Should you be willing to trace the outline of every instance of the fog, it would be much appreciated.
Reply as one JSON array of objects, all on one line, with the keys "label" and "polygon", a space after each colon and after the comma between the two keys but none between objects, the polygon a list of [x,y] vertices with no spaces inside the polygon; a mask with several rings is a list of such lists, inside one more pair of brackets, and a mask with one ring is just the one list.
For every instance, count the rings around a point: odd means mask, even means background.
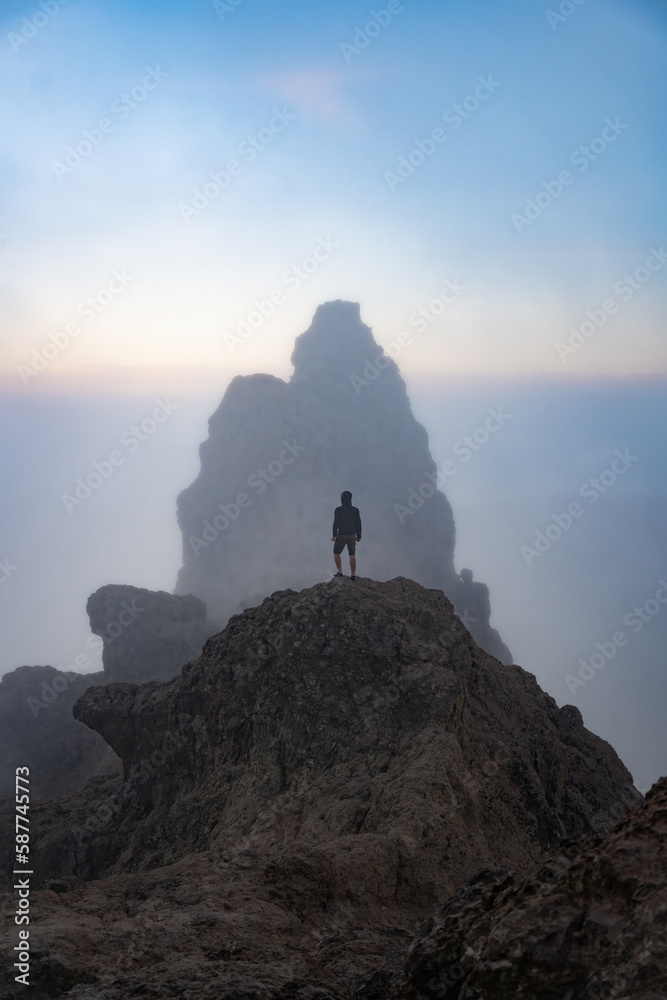
[{"label": "fog", "polygon": [[[612,743],[643,790],[665,771],[665,737],[667,612],[660,581],[667,581],[667,528],[664,521],[667,463],[660,438],[667,416],[667,400],[662,383],[570,383],[486,381],[455,384],[415,380],[407,385],[415,416],[427,427],[433,459],[446,472],[442,488],[453,506],[457,531],[456,568],[469,567],[491,590],[492,620],[517,661],[559,702],[578,705],[588,727]],[[109,396],[10,395],[2,404],[1,441],[5,486],[2,504],[0,609],[3,622],[2,673],[26,663],[70,667],[76,655],[85,651],[93,671],[101,666],[86,642],[90,635],[85,608],[87,597],[100,586],[116,582],[172,592],[181,563],[182,541],[176,522],[176,496],[199,471],[198,447],[207,435],[207,421],[225,391],[221,384],[219,392]],[[364,551],[375,545],[391,551],[391,539],[374,539],[372,524],[365,522],[357,572],[364,576]],[[76,481],[96,469],[101,485],[76,504]],[[336,496],[320,513],[323,537],[328,542]],[[334,571],[328,543],[322,563],[322,580]],[[495,415],[491,432],[483,428],[491,409]],[[269,589],[258,579],[257,593]]]}]

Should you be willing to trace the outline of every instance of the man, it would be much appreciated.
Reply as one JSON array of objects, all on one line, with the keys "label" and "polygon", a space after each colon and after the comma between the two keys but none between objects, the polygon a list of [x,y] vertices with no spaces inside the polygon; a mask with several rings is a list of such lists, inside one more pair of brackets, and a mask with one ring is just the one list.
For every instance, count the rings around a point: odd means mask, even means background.
[{"label": "man", "polygon": [[335,509],[334,516],[332,541],[334,541],[333,553],[337,571],[335,577],[342,577],[341,553],[347,544],[349,554],[351,579],[356,581],[356,557],[355,553],[356,543],[361,540],[361,522],[359,510],[351,504],[352,494],[348,491],[344,491],[341,495],[341,505]]}]

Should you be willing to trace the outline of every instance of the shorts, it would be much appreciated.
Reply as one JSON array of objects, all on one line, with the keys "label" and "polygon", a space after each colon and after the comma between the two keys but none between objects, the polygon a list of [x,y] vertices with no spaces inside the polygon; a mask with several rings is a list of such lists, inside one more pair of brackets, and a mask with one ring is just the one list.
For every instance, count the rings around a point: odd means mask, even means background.
[{"label": "shorts", "polygon": [[356,548],[356,535],[345,535],[339,534],[335,539],[333,551],[334,554],[340,554],[347,544],[349,555],[354,555]]}]

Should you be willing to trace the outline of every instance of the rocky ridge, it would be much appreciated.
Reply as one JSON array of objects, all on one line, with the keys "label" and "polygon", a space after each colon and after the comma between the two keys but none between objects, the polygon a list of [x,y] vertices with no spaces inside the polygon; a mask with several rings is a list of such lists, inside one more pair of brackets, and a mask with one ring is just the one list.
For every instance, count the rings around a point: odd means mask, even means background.
[{"label": "rocky ridge", "polygon": [[[632,786],[630,776],[610,746],[584,729],[579,711],[571,705],[561,709],[520,666],[503,666],[478,648],[442,593],[400,578],[390,582],[335,580],[300,592],[282,591],[231,620],[224,631],[208,640],[200,657],[167,684],[114,684],[91,689],[74,706],[74,715],[101,734],[121,758],[127,779],[138,761],[151,759],[170,735],[174,748],[168,763],[136,797],[115,830],[116,844],[107,846],[122,869],[176,860],[187,852],[238,843],[245,835],[263,840],[365,835],[383,838],[400,829],[414,844],[415,866],[406,888],[443,896],[484,864],[484,860],[529,867],[564,837],[598,832],[597,815]],[[498,828],[514,832],[498,843]],[[437,873],[436,858],[448,864]],[[422,885],[422,866],[430,873]]]},{"label": "rocky ridge", "polygon": [[73,1000],[118,1000],[146,993],[159,997],[385,1000],[399,985],[403,962],[416,926],[482,869],[512,869],[517,880],[533,878],[564,839],[599,834],[608,828],[613,809],[642,799],[612,748],[584,728],[577,709],[558,706],[520,666],[503,666],[476,645],[442,592],[399,578],[388,582],[336,580],[300,592],[282,591],[231,620],[224,631],[208,639],[200,657],[170,681],[91,687],[75,705],[75,714],[107,739],[123,762],[123,778],[100,778],[81,793],[37,808],[33,818],[34,864],[44,887],[35,900],[36,996],[65,996]]}]

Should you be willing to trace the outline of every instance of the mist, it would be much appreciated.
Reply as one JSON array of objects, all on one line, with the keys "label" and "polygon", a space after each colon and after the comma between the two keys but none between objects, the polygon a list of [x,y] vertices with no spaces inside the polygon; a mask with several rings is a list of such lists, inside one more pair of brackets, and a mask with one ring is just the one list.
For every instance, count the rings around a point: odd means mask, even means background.
[{"label": "mist", "polygon": [[[469,567],[490,588],[492,621],[514,656],[559,703],[576,704],[589,728],[612,744],[631,771],[638,787],[646,790],[664,769],[667,618],[657,594],[667,577],[667,529],[664,518],[667,466],[659,435],[667,416],[667,400],[662,382],[575,383],[484,381],[461,383],[413,379],[407,386],[414,414],[428,432],[432,457],[444,475],[441,488],[453,506],[456,529],[455,568]],[[172,593],[182,561],[182,538],[176,522],[176,496],[199,472],[198,447],[207,436],[207,423],[226,387],[217,392],[58,396],[54,394],[4,400],[2,418],[2,462],[6,471],[0,549],[6,569],[0,591],[3,628],[2,674],[23,664],[71,668],[78,653],[86,653],[90,671],[101,669],[84,608],[89,595],[102,585],[119,582]],[[322,525],[322,580],[334,571],[329,541],[335,495],[310,517]],[[374,537],[372,523],[365,522],[357,573],[364,575],[364,552],[382,547],[390,578],[392,539]],[[76,496],[77,481],[97,469],[101,483],[82,500]],[[277,575],[273,566],[257,584],[257,594],[269,593]],[[582,512],[568,523],[567,508],[578,501]],[[483,430],[491,411],[494,431]]]},{"label": "mist", "polygon": [[[183,540],[176,517],[177,498],[197,477],[208,424],[233,376],[263,371],[288,380],[293,343],[320,303],[340,298],[355,301],[385,351],[396,345],[414,416],[424,425],[456,525],[455,569],[469,568],[490,590],[491,622],[515,657],[556,700],[577,705],[589,727],[613,744],[643,789],[665,770],[666,533],[667,460],[661,439],[666,417],[664,130],[666,16],[646,1],[572,4],[567,18],[526,0],[507,5],[412,3],[364,36],[370,10],[353,0],[334,5],[209,4],[61,3],[51,18],[20,0],[0,10],[5,39],[0,58],[7,113],[0,205],[0,386],[0,455],[4,472],[0,528],[1,673],[32,664],[100,669],[84,605],[91,592],[111,582],[173,592],[183,563]],[[391,537],[378,537],[365,514],[358,572],[400,564],[410,530],[440,501],[426,500]],[[313,580],[333,573],[329,536],[338,493],[311,499],[306,523],[322,534],[321,563],[309,568]],[[259,594],[281,584],[282,566],[263,567],[260,538],[253,555]],[[295,538],[288,581],[299,571],[299,540]],[[365,483],[356,497],[381,489],[379,481]]]}]

